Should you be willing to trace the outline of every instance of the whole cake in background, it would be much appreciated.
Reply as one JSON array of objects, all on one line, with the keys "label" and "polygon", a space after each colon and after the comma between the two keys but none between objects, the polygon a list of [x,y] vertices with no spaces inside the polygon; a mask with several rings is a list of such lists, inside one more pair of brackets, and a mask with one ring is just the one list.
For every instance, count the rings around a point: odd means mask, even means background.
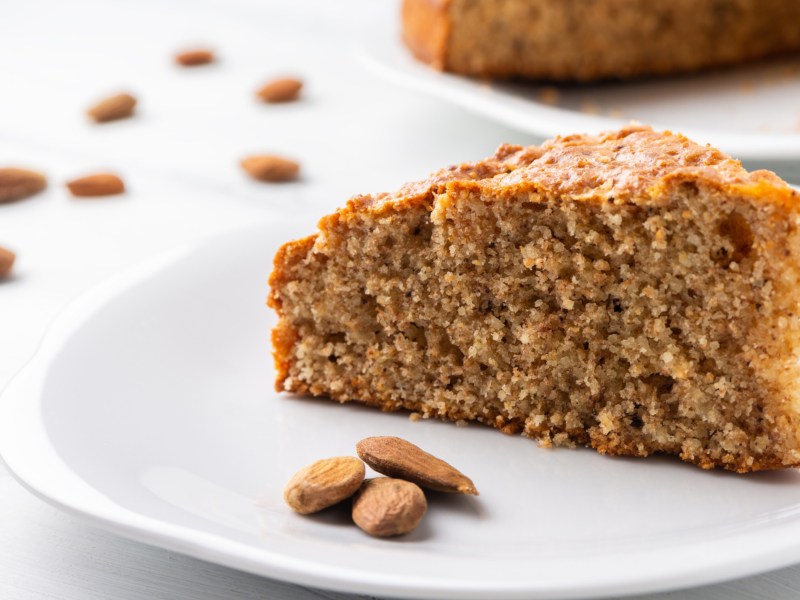
[{"label": "whole cake in background", "polygon": [[676,74],[741,63],[800,50],[800,1],[791,0],[404,0],[402,11],[403,39],[418,59],[441,70],[472,76],[512,77],[557,81],[587,81]]},{"label": "whole cake in background", "polygon": [[321,220],[317,234],[283,245],[276,255],[269,304],[280,316],[273,337],[278,390],[364,403],[386,410],[406,409],[427,417],[476,421],[537,439],[542,445],[588,445],[606,454],[640,456],[668,452],[705,468],[720,467],[741,472],[800,465],[800,413],[799,406],[800,196],[770,171],[746,172],[739,163],[712,147],[698,145],[682,136],[645,127],[631,127],[597,136],[572,135],[529,147],[504,145],[487,160],[447,168],[393,193],[354,197],[345,207]]}]

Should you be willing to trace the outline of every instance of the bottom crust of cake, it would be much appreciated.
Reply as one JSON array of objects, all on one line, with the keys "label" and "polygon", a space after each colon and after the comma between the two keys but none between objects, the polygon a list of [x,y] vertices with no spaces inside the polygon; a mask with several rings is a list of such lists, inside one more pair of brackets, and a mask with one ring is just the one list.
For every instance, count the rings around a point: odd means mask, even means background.
[{"label": "bottom crust of cake", "polygon": [[[454,407],[433,408],[423,403],[406,400],[401,402],[370,396],[367,391],[358,397],[339,396],[331,390],[324,391],[318,386],[311,386],[288,378],[276,385],[276,390],[307,396],[330,399],[343,404],[352,402],[378,408],[385,412],[405,411],[422,419],[432,418],[455,423],[473,422],[492,427],[507,435],[520,435],[532,439],[542,448],[572,448],[583,446],[591,448],[602,454],[610,456],[646,457],[654,455],[670,456],[675,453],[653,450],[643,443],[625,439],[621,436],[592,436],[586,431],[574,431],[568,434],[562,429],[545,425],[541,428],[526,427],[524,421],[496,413],[475,419]],[[704,469],[722,468],[739,473],[744,473],[800,466],[800,460],[787,463],[781,457],[759,458],[744,455],[739,459],[722,462],[721,457],[705,451],[698,443],[697,447],[688,444],[676,457]]]}]

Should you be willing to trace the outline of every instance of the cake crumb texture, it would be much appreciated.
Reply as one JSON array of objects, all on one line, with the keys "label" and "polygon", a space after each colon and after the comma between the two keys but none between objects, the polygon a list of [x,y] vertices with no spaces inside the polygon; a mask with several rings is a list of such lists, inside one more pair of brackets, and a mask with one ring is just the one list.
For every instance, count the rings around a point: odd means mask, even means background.
[{"label": "cake crumb texture", "polygon": [[317,234],[285,244],[276,254],[269,301],[280,317],[272,333],[278,390],[410,411],[418,417],[482,422],[507,433],[528,435],[544,446],[589,446],[605,454],[639,456],[667,452],[704,468],[720,467],[741,472],[800,465],[798,394],[798,306],[800,242],[798,236],[798,194],[770,171],[746,172],[738,161],[679,135],[635,126],[597,136],[565,136],[531,147],[504,145],[487,160],[450,167],[392,193],[356,196],[345,207],[321,220]]}]

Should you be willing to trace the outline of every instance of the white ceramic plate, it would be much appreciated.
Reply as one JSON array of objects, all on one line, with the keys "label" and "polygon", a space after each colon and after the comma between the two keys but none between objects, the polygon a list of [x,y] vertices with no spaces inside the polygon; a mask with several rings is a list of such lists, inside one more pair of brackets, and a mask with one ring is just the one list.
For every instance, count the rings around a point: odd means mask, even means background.
[{"label": "white ceramic plate", "polygon": [[374,38],[357,52],[361,59],[376,73],[406,86],[414,87],[452,102],[486,117],[534,135],[542,139],[570,133],[593,133],[616,128],[633,120],[652,125],[657,128],[679,131],[700,142],[713,144],[739,159],[764,163],[800,160],[800,59],[790,59],[690,76],[637,82],[562,86],[493,82],[438,72],[414,60],[399,40],[399,34]]},{"label": "white ceramic plate", "polygon": [[[587,450],[543,450],[528,440],[478,426],[464,428],[433,421],[412,422],[404,415],[275,394],[268,336],[272,317],[263,304],[273,252],[281,241],[303,232],[282,223],[217,239],[201,248],[181,251],[116,278],[69,308],[51,329],[36,357],[4,392],[0,406],[0,453],[16,476],[35,493],[59,507],[126,536],[225,565],[306,585],[385,596],[478,599],[598,597],[690,586],[748,575],[800,561],[800,473],[793,471],[739,476],[723,472],[707,472],[671,459],[612,459]],[[404,539],[371,539],[347,521],[346,509],[308,518],[292,514],[280,499],[282,486],[296,469],[320,457],[353,453],[357,439],[382,434],[402,436],[456,464],[473,478],[482,494],[477,498],[434,496],[422,527]]]}]

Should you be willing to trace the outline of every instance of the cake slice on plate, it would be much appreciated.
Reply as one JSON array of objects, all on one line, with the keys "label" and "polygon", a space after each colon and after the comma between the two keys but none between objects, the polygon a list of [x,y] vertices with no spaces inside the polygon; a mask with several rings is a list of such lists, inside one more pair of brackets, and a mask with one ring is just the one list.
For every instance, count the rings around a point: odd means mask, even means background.
[{"label": "cake slice on plate", "polygon": [[568,135],[531,147],[502,145],[492,158],[445,169],[394,193],[354,197],[345,207],[321,220],[317,234],[285,244],[276,255],[269,304],[280,316],[273,333],[278,390],[365,403],[386,410],[405,409],[429,417],[480,422],[537,439],[541,445],[588,445],[605,454],[640,456],[668,452],[705,468],[720,467],[741,472],[800,465],[800,415],[798,411],[800,262],[800,196],[767,170],[749,173],[724,153],[675,134],[630,127],[597,136]]}]

